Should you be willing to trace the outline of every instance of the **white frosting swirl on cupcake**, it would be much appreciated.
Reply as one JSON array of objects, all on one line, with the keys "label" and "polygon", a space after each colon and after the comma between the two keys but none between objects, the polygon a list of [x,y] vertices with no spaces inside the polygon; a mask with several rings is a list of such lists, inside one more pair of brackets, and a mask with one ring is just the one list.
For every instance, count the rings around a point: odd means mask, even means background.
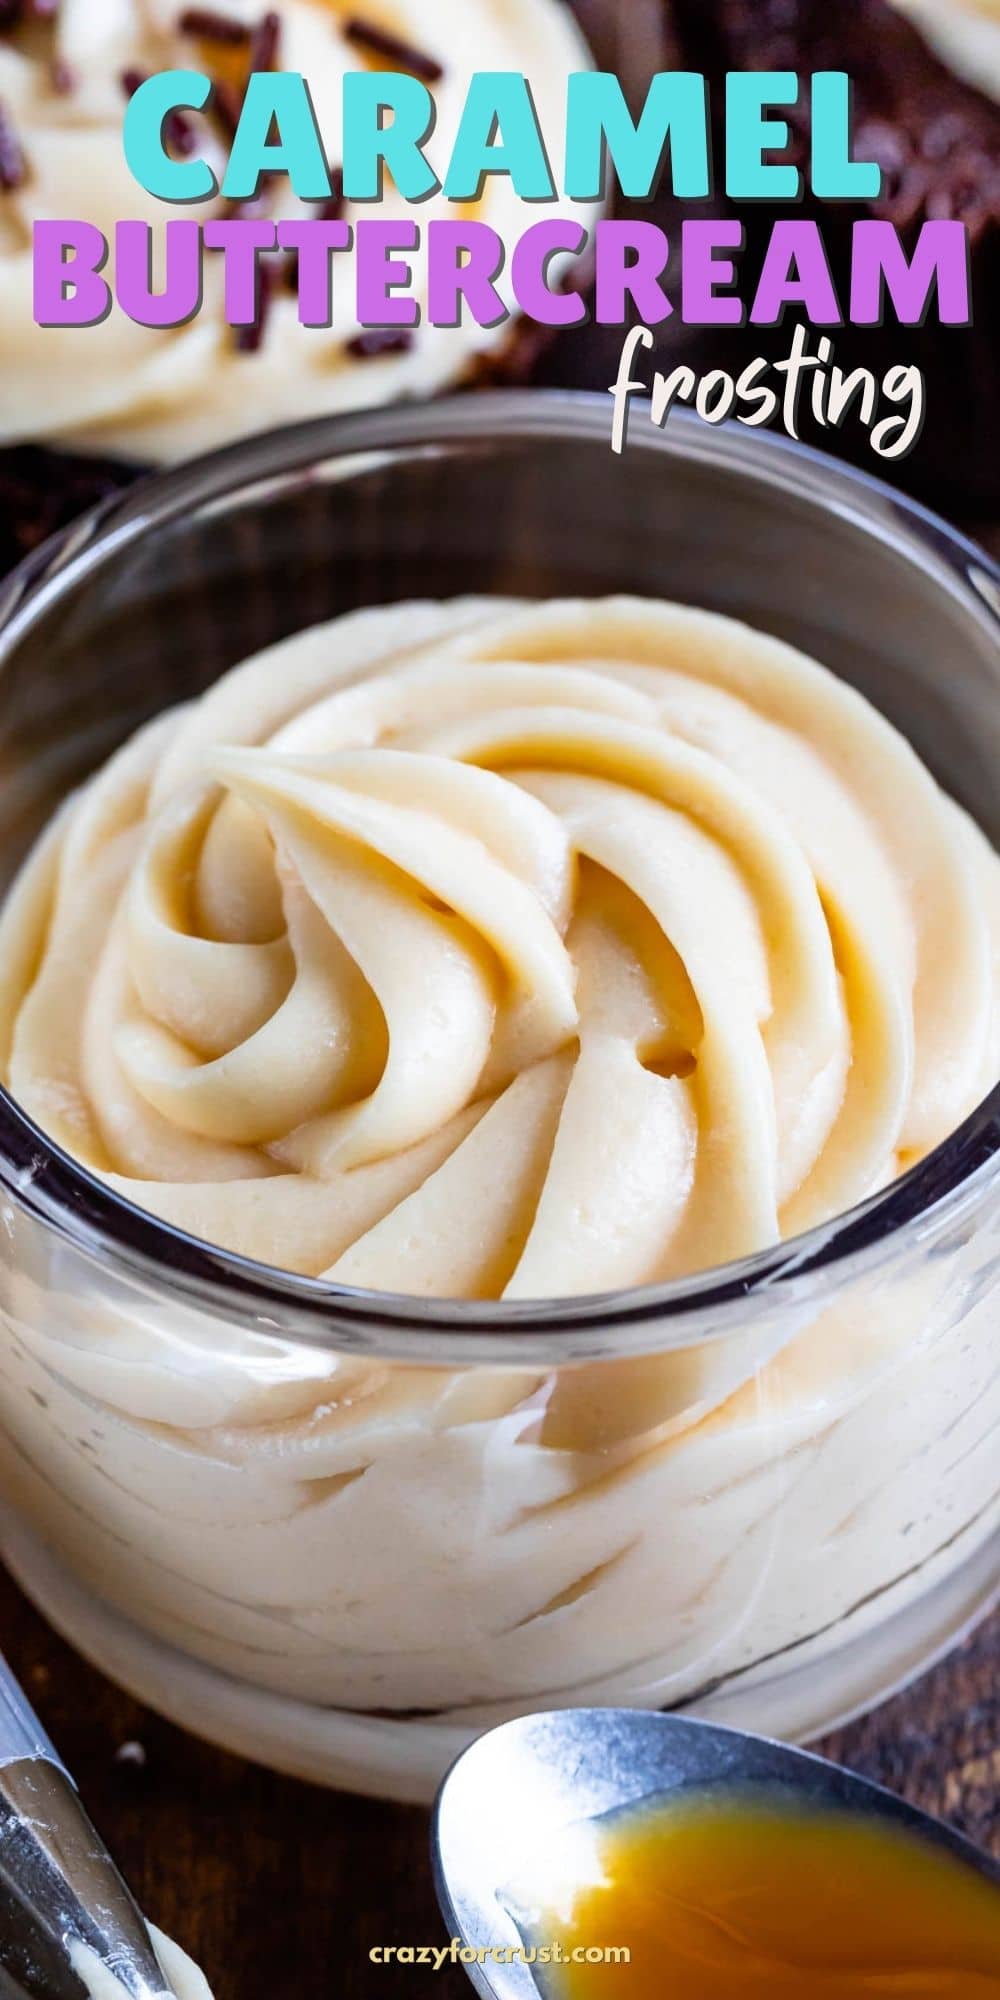
[{"label": "white frosting swirl on cupcake", "polygon": [[300,635],[230,673],[193,706],[167,714],[133,740],[68,804],[26,868],[0,919],[0,1074],[29,1115],[122,1194],[191,1233],[296,1272],[398,1293],[472,1299],[557,1297],[644,1285],[751,1253],[850,1208],[952,1132],[997,1076],[1000,865],[981,834],[941,791],[901,737],[853,689],[787,646],[716,615],[635,599],[522,605],[474,599],[361,612]]},{"label": "white frosting swirl on cupcake", "polygon": [[[358,331],[351,283],[334,281],[334,324],[323,330],[300,327],[293,287],[275,286],[259,348],[246,353],[224,319],[222,258],[207,252],[203,309],[187,327],[165,331],[137,327],[117,308],[101,326],[87,330],[38,328],[33,321],[32,224],[43,218],[84,218],[112,238],[116,221],[137,218],[161,230],[171,214],[202,219],[223,209],[219,202],[172,211],[144,192],[129,174],[122,146],[126,76],[190,66],[242,81],[247,51],[181,33],[182,0],[62,0],[54,25],[26,22],[0,34],[0,98],[26,162],[24,183],[0,192],[0,442],[46,438],[140,460],[174,459],[283,422],[433,393],[461,379],[510,339],[510,326],[441,328],[421,322],[404,351],[357,356],[348,345]],[[427,152],[439,170],[447,161],[471,75],[477,70],[523,71],[530,81],[543,128],[558,156],[569,72],[590,66],[589,53],[563,0],[436,0],[431,10],[412,0],[282,0],[279,63],[306,76],[332,167],[342,158],[341,91],[343,73],[379,62],[376,54],[344,34],[352,18],[359,15],[442,68],[433,88],[437,123]],[[494,227],[509,247],[538,215],[537,207],[518,201],[504,176],[490,176],[476,206],[461,211],[438,195],[414,211],[387,185],[377,218],[418,220],[423,233],[437,216],[473,215]],[[253,25],[263,12],[263,0],[214,0],[210,13]],[[222,138],[210,115],[188,119],[218,170],[225,159]],[[318,212],[298,203],[282,181],[267,194],[267,212],[281,217]],[[422,256],[414,253],[414,297],[426,308]],[[594,212],[566,203],[559,211],[589,224]],[[348,223],[374,211],[345,207]]]},{"label": "white frosting swirl on cupcake", "polygon": [[893,4],[911,18],[935,53],[962,79],[1000,102],[1000,0],[893,0]]}]

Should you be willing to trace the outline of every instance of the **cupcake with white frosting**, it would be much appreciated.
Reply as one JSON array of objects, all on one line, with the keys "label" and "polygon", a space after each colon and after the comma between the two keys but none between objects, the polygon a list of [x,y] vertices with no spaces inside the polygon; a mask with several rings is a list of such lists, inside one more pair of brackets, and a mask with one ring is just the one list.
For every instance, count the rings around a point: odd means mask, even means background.
[{"label": "cupcake with white frosting", "polygon": [[968,83],[1000,102],[1000,0],[894,0],[894,4],[909,16],[941,59]]},{"label": "cupcake with white frosting", "polygon": [[[203,308],[188,326],[164,330],[137,327],[118,309],[93,330],[39,328],[33,321],[32,225],[41,218],[81,217],[113,239],[116,220],[140,219],[161,230],[170,211],[140,188],[126,165],[121,131],[128,96],[149,73],[179,66],[210,73],[216,86],[206,115],[177,114],[165,137],[181,152],[196,145],[221,166],[250,72],[271,67],[301,72],[308,81],[336,189],[345,73],[365,68],[406,70],[425,81],[436,99],[431,162],[446,162],[473,71],[519,71],[529,78],[543,129],[558,154],[568,73],[590,65],[586,43],[563,0],[438,0],[430,10],[410,0],[290,0],[265,13],[257,0],[219,0],[211,8],[187,8],[175,0],[62,0],[55,6],[7,0],[0,14],[0,444],[18,451],[5,454],[9,526],[38,510],[21,541],[37,539],[86,500],[94,473],[106,488],[118,462],[140,465],[177,459],[283,423],[441,391],[498,362],[515,338],[510,326],[429,326],[419,257],[414,258],[414,290],[423,311],[417,328],[360,339],[351,285],[334,286],[333,325],[320,330],[299,325],[294,271],[276,271],[264,283],[260,324],[248,333],[225,323],[222,259],[207,256]],[[509,245],[538,214],[515,196],[505,176],[491,176],[463,216],[488,222]],[[255,211],[281,216],[323,213],[296,202],[283,178],[265,184]],[[437,214],[454,218],[456,208],[438,195],[420,209],[422,237]],[[378,219],[413,215],[388,184]],[[220,199],[185,216],[232,212]],[[61,449],[56,465],[32,450],[40,444]],[[337,213],[357,221],[352,206],[337,202]],[[78,456],[67,468],[62,448]]]}]

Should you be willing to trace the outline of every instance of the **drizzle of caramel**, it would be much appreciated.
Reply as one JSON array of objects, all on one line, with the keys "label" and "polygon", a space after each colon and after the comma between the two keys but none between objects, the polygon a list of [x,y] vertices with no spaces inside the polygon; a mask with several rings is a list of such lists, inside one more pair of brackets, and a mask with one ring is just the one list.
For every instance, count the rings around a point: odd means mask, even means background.
[{"label": "drizzle of caramel", "polygon": [[629,1947],[630,1963],[564,1964],[555,1975],[555,1990],[570,2000],[668,2000],[851,2000],[851,1996],[881,1996],[881,2000],[1000,2000],[1000,1889],[943,1849],[873,1819],[746,1799],[714,1803],[703,1798],[597,1822],[597,1850],[604,1880],[578,1893],[568,1921],[547,1914],[538,1927],[570,1953],[574,1948]]}]

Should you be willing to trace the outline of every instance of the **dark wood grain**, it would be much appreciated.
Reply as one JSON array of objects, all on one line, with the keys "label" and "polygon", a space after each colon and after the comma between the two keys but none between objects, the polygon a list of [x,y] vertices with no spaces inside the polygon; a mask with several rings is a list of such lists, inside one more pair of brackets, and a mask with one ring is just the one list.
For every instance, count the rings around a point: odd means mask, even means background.
[{"label": "dark wood grain", "polygon": [[[192,1740],[120,1693],[58,1640],[0,1572],[0,1636],[10,1659],[78,1781],[94,1818],[148,1913],[199,1958],[222,2000],[416,2000],[431,1991],[437,2000],[467,2000],[471,1989],[459,1968],[431,1972],[371,1963],[373,1945],[444,1942],[428,1865],[427,1815],[295,1784]],[[946,1817],[1000,1855],[1000,1615],[912,1690],[820,1746],[841,1760]],[[121,1755],[122,1746],[141,1745],[144,1761]]]}]

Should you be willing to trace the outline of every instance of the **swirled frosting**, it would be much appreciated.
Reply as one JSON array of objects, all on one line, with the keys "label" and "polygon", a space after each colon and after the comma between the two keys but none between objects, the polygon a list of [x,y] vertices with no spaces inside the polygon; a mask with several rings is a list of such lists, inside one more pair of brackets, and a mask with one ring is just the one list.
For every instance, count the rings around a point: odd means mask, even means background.
[{"label": "swirled frosting", "polygon": [[188,1231],[279,1266],[361,1287],[463,1299],[555,1297],[645,1284],[750,1253],[851,1207],[952,1131],[997,1076],[1000,865],[979,831],[941,791],[899,734],[851,688],[782,643],[712,614],[634,599],[526,604],[474,599],[365,611],[304,633],[234,670],[192,706],[155,720],[67,804],[20,877],[0,923],[0,1074],[33,1119],[123,1195]]},{"label": "swirled frosting", "polygon": [[[206,256],[203,308],[187,327],[163,331],[134,326],[120,310],[89,331],[36,327],[32,307],[32,225],[38,218],[83,218],[112,238],[116,221],[137,218],[161,233],[170,211],[140,188],[128,171],[121,142],[127,79],[170,67],[201,67],[238,87],[247,62],[246,50],[180,32],[182,0],[61,0],[54,21],[40,21],[26,4],[11,28],[0,8],[0,100],[25,159],[25,179],[0,195],[0,442],[42,437],[144,460],[176,458],[275,424],[439,391],[509,339],[509,327],[427,326],[425,272],[415,255],[413,290],[422,318],[404,352],[355,353],[350,343],[358,331],[351,284],[334,282],[334,321],[329,330],[301,328],[293,288],[275,284],[259,345],[248,353],[225,322],[221,258]],[[342,157],[342,77],[381,59],[344,31],[358,17],[395,37],[443,73],[432,83],[437,117],[427,154],[440,170],[448,158],[472,72],[521,71],[530,81],[543,128],[558,152],[569,73],[589,66],[589,53],[562,0],[386,0],[280,0],[279,65],[306,75],[331,165]],[[509,246],[539,213],[516,198],[504,176],[491,176],[479,202],[462,212],[490,223]],[[214,119],[191,114],[187,124],[218,172],[224,161],[223,135]],[[264,191],[264,211],[280,218],[318,212],[296,202],[281,180]],[[264,12],[263,0],[214,0],[210,14],[253,25]],[[388,183],[377,213],[382,221],[414,217]],[[419,208],[422,232],[437,216],[455,218],[455,207],[437,196]],[[183,211],[199,220],[225,210],[217,201]],[[593,211],[569,203],[560,211],[590,223]],[[347,204],[343,219],[354,223],[361,212]]]}]

